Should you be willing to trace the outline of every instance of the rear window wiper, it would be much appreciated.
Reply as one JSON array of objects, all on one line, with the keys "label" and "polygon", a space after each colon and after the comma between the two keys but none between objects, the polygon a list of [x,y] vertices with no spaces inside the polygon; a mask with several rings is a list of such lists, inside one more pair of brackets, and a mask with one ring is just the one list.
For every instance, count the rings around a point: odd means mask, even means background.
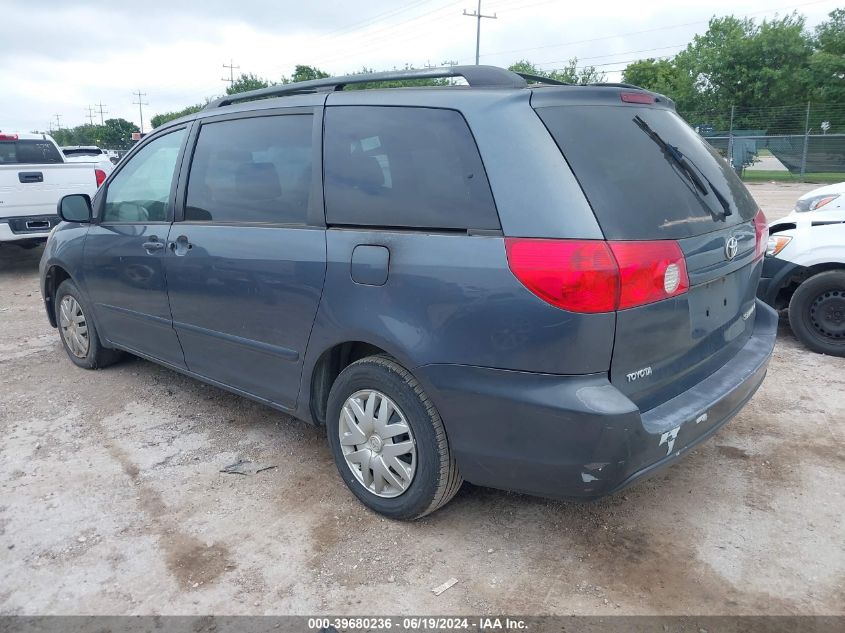
[{"label": "rear window wiper", "polygon": [[712,192],[717,199],[722,209],[722,216],[726,217],[732,214],[729,202],[697,166],[684,156],[678,148],[668,143],[637,114],[633,120],[661,149],[668,160],[674,162],[702,196],[705,196]]}]

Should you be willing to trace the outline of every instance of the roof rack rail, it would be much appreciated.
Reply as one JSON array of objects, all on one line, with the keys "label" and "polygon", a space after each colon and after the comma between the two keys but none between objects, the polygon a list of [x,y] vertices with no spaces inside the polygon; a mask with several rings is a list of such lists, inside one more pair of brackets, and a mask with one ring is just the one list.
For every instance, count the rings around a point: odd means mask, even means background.
[{"label": "roof rack rail", "polygon": [[519,76],[528,81],[536,83],[552,85],[574,85],[570,83],[558,80],[540,75],[536,75],[527,73],[517,72]]},{"label": "roof rack rail", "polygon": [[438,68],[412,69],[350,75],[291,83],[229,95],[210,102],[204,109],[209,110],[239,102],[271,97],[313,93],[338,91],[351,84],[405,80],[463,77],[471,87],[524,88],[528,85],[523,77],[516,73],[496,66],[478,65],[467,65]]}]

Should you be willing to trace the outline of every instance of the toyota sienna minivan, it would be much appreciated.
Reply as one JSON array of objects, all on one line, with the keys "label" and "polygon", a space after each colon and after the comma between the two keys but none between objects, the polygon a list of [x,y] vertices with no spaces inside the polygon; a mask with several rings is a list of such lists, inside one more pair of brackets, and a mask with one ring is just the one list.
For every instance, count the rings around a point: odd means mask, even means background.
[{"label": "toyota sienna minivan", "polygon": [[[615,492],[676,459],[720,428],[750,399],[764,378],[776,333],[776,313],[754,298],[767,239],[766,219],[730,166],[677,115],[670,99],[626,84],[567,85],[494,67],[469,66],[321,79],[228,96],[212,102],[202,111],[155,129],[119,164],[94,197],[66,196],[58,206],[63,222],[53,231],[41,261],[41,287],[48,315],[73,363],[88,369],[106,367],[128,352],[324,427],[340,476],[364,505],[389,517],[412,520],[450,501],[463,482],[545,496],[591,498]],[[344,91],[355,83],[460,76],[461,85]]]}]

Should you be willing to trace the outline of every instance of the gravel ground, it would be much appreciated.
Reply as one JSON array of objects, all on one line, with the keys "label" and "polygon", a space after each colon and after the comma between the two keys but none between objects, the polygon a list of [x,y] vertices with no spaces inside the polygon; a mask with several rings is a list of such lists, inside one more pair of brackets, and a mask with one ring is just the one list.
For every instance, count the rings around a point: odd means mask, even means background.
[{"label": "gravel ground", "polygon": [[[47,325],[38,290],[37,267],[40,250],[0,249],[0,432],[0,614],[188,614],[339,613],[702,614],[845,614],[845,360],[810,353],[800,346],[783,323],[768,377],[759,392],[735,420],[673,468],[612,498],[587,504],[557,502],[466,486],[446,508],[414,524],[389,522],[365,510],[341,484],[321,430],[142,360],[130,360],[96,373],[75,368],[65,357],[56,332]],[[808,186],[760,184],[751,189],[771,219],[783,215]],[[220,469],[241,458],[278,466],[252,476],[221,474]],[[453,576],[459,582],[438,597],[430,590]]]}]

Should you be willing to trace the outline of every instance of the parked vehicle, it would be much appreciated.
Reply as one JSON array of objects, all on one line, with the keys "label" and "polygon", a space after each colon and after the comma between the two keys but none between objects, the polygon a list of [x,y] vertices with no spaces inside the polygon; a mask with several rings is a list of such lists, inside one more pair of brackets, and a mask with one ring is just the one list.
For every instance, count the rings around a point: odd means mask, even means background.
[{"label": "parked vehicle", "polygon": [[796,203],[793,213],[799,213],[822,210],[829,212],[837,210],[845,209],[845,182],[842,182],[821,187],[811,191],[801,196]]},{"label": "parked vehicle", "polygon": [[65,158],[65,162],[74,162],[94,164],[101,169],[107,174],[111,173],[117,161],[112,159],[110,154],[96,146],[63,146],[61,149]]},{"label": "parked vehicle", "polygon": [[800,197],[792,214],[770,224],[770,236],[758,291],[758,297],[777,310],[788,309],[790,327],[798,339],[813,351],[845,357],[845,204],[845,182],[816,189]]},{"label": "parked vehicle", "polygon": [[[557,497],[595,497],[619,490],[686,453],[736,414],[763,381],[776,333],[776,313],[754,297],[767,237],[765,218],[728,164],[676,115],[671,100],[628,85],[530,85],[518,74],[494,67],[469,66],[322,79],[227,96],[198,113],[156,129],[123,160],[93,200],[72,195],[61,202],[63,222],[50,240],[41,261],[42,291],[50,323],[58,327],[70,360],[83,368],[105,367],[127,351],[325,427],[341,478],[365,505],[392,518],[421,517],[449,501],[464,480],[480,485]],[[348,84],[400,79],[462,76],[469,86],[343,91]]]},{"label": "parked vehicle", "polygon": [[99,185],[105,180],[106,172],[92,165],[67,163],[52,137],[44,134],[0,133],[0,243],[14,243],[26,247],[35,246],[46,241],[49,231],[60,222],[56,210],[57,204],[64,195],[78,193],[93,195]]}]

